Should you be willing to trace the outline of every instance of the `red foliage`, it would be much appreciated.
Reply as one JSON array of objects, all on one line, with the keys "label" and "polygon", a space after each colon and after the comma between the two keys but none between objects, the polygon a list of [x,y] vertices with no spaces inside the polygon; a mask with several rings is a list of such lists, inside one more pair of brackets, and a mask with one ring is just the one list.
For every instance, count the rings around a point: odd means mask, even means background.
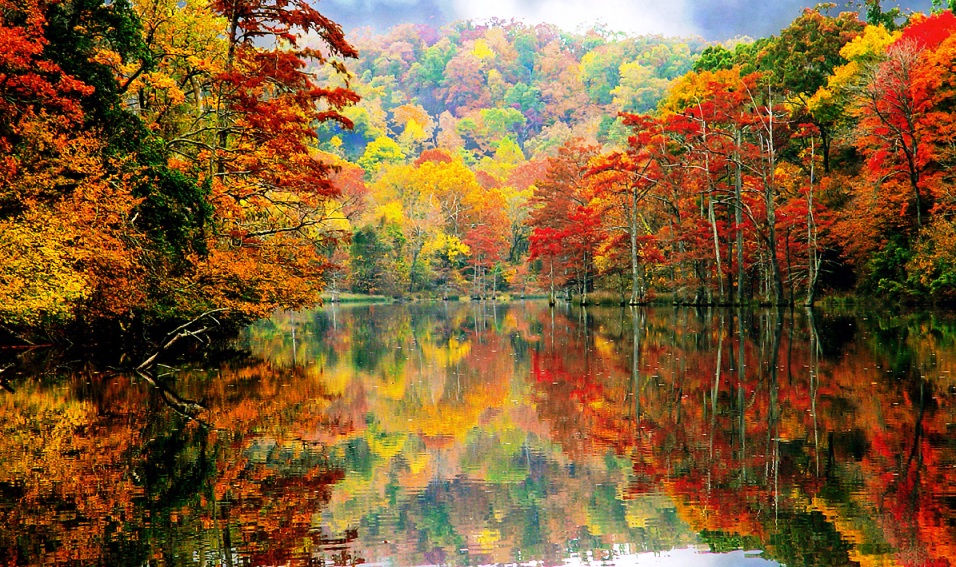
[{"label": "red foliage", "polygon": [[445,150],[437,148],[431,148],[422,151],[414,163],[415,166],[418,167],[425,163],[434,163],[438,164],[454,162],[454,158]]},{"label": "red foliage", "polygon": [[903,30],[902,34],[890,48],[908,43],[914,43],[918,49],[934,49],[956,32],[956,15],[947,10],[927,17],[918,16]]},{"label": "red foliage", "polygon": [[47,113],[58,116],[65,126],[79,123],[83,116],[78,97],[91,94],[94,89],[64,72],[60,66],[42,55],[47,42],[45,37],[46,11],[58,2],[50,0],[0,0],[0,61],[0,152],[7,153],[12,150],[12,144],[20,128],[19,122],[26,117]]}]

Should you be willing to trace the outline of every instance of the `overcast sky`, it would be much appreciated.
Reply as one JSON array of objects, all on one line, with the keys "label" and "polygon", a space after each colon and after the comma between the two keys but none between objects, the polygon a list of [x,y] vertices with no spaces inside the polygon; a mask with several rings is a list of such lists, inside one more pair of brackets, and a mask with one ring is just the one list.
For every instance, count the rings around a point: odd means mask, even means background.
[{"label": "overcast sky", "polygon": [[[802,0],[475,0],[319,0],[317,5],[320,11],[342,25],[346,30],[369,26],[381,30],[397,23],[407,22],[432,24],[437,27],[455,20],[499,18],[507,20],[514,19],[530,24],[545,22],[554,24],[569,31],[583,29],[602,22],[610,29],[639,34],[660,34],[674,36],[698,35],[710,40],[721,40],[741,36],[761,37],[775,34],[796,17],[805,6],[814,6],[817,2]],[[896,5],[906,10],[928,12],[932,0],[883,0],[884,9]],[[845,1],[837,1],[838,6],[845,6]]]}]

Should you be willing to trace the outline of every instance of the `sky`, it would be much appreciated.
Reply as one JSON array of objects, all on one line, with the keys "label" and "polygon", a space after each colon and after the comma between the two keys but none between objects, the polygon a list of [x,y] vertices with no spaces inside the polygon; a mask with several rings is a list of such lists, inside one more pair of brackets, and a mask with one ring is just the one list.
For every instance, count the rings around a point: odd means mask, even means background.
[{"label": "sky", "polygon": [[[554,24],[568,31],[582,31],[596,24],[604,24],[608,29],[636,34],[658,34],[670,36],[699,36],[712,41],[719,41],[740,36],[763,37],[775,34],[797,17],[803,8],[815,5],[816,1],[794,0],[442,0],[318,0],[318,9],[348,30],[369,26],[380,32],[397,23],[423,23],[437,27],[458,20],[514,19],[532,25],[543,22]],[[904,10],[929,12],[932,0],[883,0],[884,9],[897,5]],[[839,0],[837,6],[845,6],[845,0]],[[834,13],[845,9],[838,7]]]}]

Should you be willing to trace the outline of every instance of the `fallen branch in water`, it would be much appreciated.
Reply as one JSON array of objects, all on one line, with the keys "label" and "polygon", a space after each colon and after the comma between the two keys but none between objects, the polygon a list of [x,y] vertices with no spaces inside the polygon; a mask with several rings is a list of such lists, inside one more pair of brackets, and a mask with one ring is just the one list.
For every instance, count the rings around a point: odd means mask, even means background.
[{"label": "fallen branch in water", "polygon": [[[207,332],[215,326],[219,326],[219,321],[211,315],[219,312],[226,311],[226,308],[220,308],[205,312],[202,314],[178,327],[167,335],[162,346],[134,369],[139,372],[147,370],[153,366],[158,356],[172,347],[179,339],[189,337],[195,338],[201,342],[205,341],[203,334]],[[207,318],[212,321],[215,325],[205,326],[191,331],[190,326],[197,324],[201,321]]]}]

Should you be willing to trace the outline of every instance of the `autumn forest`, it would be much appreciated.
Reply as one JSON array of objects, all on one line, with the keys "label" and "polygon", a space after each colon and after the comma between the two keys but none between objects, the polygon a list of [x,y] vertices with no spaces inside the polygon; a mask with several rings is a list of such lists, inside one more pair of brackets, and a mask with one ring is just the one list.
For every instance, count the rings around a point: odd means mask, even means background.
[{"label": "autumn forest", "polygon": [[320,0],[0,0],[0,565],[308,566],[640,565],[766,567],[952,566],[956,559],[956,313],[956,269],[956,0],[916,13],[873,0],[795,10],[775,36],[720,39],[632,35],[598,25],[576,31],[511,19],[465,20],[434,26],[407,23],[376,31],[326,16]]},{"label": "autumn forest", "polygon": [[956,63],[956,16],[940,2],[932,14],[904,13],[868,0],[859,14],[825,4],[804,11],[774,37],[707,42],[699,38],[635,37],[601,28],[578,33],[508,21],[460,22],[437,29],[412,24],[348,35],[306,0],[0,0],[0,319],[4,333],[22,338],[39,329],[98,326],[121,330],[171,324],[214,311],[240,324],[285,308],[301,308],[344,292],[438,299],[539,295],[585,304],[598,301],[631,304],[664,301],[690,305],[808,304],[823,296],[878,296],[895,302],[944,303],[956,299]]}]

